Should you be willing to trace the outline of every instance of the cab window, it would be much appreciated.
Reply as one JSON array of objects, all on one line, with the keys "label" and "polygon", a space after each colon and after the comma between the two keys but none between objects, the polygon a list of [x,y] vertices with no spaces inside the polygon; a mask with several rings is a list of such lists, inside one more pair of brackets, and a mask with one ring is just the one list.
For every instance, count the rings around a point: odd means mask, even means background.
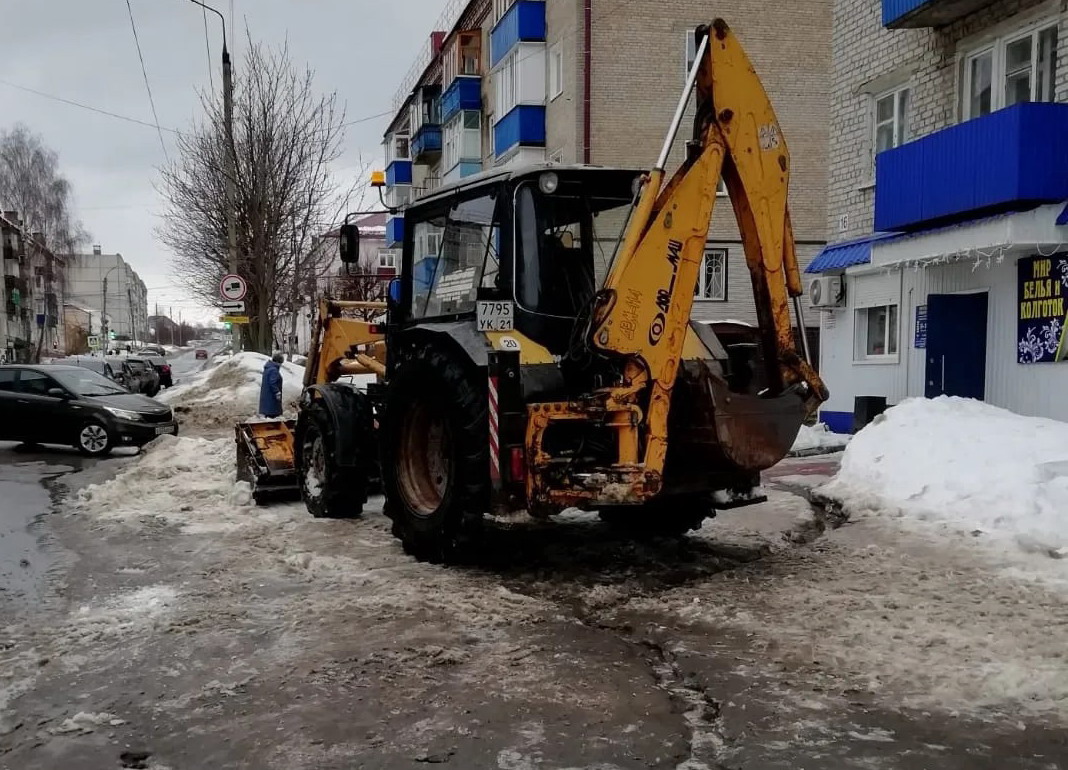
[{"label": "cab window", "polygon": [[478,289],[482,286],[494,286],[499,274],[499,260],[500,226],[497,203],[497,192],[455,202],[445,212],[416,223],[413,230],[413,263],[412,318],[422,318],[470,312],[475,311]]},{"label": "cab window", "polygon": [[10,392],[14,390],[16,374],[17,370],[13,369],[7,370],[0,370],[0,392],[6,391]]}]

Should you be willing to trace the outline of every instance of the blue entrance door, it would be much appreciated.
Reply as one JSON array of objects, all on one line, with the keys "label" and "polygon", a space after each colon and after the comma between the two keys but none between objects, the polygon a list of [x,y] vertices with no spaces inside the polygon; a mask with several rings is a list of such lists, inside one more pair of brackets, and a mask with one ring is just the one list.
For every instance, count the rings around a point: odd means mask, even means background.
[{"label": "blue entrance door", "polygon": [[944,395],[985,399],[985,369],[986,361],[988,296],[986,292],[967,294],[928,295],[928,332],[926,354],[926,382],[925,395],[929,398]]}]

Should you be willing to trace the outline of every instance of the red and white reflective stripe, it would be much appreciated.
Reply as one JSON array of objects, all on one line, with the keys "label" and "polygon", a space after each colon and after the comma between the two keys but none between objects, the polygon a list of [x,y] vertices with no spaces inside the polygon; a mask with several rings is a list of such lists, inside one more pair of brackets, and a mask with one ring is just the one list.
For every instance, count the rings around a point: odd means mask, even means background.
[{"label": "red and white reflective stripe", "polygon": [[489,410],[489,438],[491,479],[496,480],[501,479],[500,468],[499,445],[499,418],[498,395],[498,380],[497,376],[490,376],[489,381]]}]

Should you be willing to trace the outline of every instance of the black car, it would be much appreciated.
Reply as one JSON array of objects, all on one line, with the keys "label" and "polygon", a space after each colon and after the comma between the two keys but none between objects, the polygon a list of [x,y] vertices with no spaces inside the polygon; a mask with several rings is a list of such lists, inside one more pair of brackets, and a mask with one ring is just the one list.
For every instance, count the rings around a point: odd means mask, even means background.
[{"label": "black car", "polygon": [[154,397],[159,391],[161,387],[161,376],[151,362],[141,357],[127,356],[125,360],[130,367],[136,371],[143,380],[142,392],[149,397]]},{"label": "black car", "polygon": [[115,379],[130,392],[151,395],[152,385],[152,377],[147,370],[151,368],[145,363],[132,364],[128,357],[112,356],[106,359],[115,373]]},{"label": "black car", "polygon": [[167,388],[171,387],[173,383],[172,371],[170,366],[163,357],[152,353],[141,351],[137,357],[149,364],[155,369],[159,377],[159,383],[162,387]]},{"label": "black car", "polygon": [[117,382],[119,378],[110,364],[102,358],[98,357],[82,355],[76,355],[63,358],[52,359],[47,362],[48,365],[76,366],[88,369]]},{"label": "black car", "polygon": [[177,434],[177,424],[170,408],[143,395],[129,392],[113,381],[82,367],[55,365],[42,366],[2,365],[0,369],[0,439],[34,443],[73,445],[88,456],[104,455],[116,446],[142,446],[161,434]]}]

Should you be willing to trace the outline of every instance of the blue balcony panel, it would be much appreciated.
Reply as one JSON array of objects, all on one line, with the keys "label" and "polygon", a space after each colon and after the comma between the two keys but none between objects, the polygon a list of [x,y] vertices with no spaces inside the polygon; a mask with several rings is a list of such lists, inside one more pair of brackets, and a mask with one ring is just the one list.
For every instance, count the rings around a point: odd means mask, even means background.
[{"label": "blue balcony panel", "polygon": [[461,110],[471,110],[480,111],[482,105],[481,78],[477,76],[458,76],[442,95],[441,102],[442,124],[446,123]]},{"label": "blue balcony panel", "polygon": [[411,151],[413,160],[418,161],[430,158],[439,154],[442,149],[442,131],[440,125],[424,124],[417,132],[411,141]]},{"label": "blue balcony panel", "polygon": [[546,40],[546,4],[544,0],[517,0],[508,10],[492,30],[490,42],[491,54],[491,66],[496,66],[517,43],[524,41],[542,42]]},{"label": "blue balcony panel", "polygon": [[395,248],[399,246],[403,243],[404,235],[404,220],[402,216],[395,216],[388,219],[386,225],[386,240],[388,248]]},{"label": "blue balcony panel", "polygon": [[443,183],[450,183],[458,180],[482,172],[482,166],[481,161],[475,160],[462,160],[456,165],[446,171],[443,176]]},{"label": "blue balcony panel", "polygon": [[545,117],[546,111],[544,105],[519,105],[514,108],[494,126],[494,149],[496,158],[500,158],[515,148],[521,146],[544,147],[546,138]]},{"label": "blue balcony panel", "polygon": [[387,186],[391,187],[401,185],[412,185],[412,162],[409,160],[394,160],[386,167],[386,178]]},{"label": "blue balcony panel", "polygon": [[1026,102],[948,128],[878,155],[876,173],[875,227],[876,231],[907,231],[971,220],[979,217],[1068,199],[1068,142],[1063,141],[1068,125],[1068,104]]},{"label": "blue balcony panel", "polygon": [[986,6],[993,4],[994,0],[882,0],[882,8],[883,26],[890,28],[927,28],[944,26]]}]

